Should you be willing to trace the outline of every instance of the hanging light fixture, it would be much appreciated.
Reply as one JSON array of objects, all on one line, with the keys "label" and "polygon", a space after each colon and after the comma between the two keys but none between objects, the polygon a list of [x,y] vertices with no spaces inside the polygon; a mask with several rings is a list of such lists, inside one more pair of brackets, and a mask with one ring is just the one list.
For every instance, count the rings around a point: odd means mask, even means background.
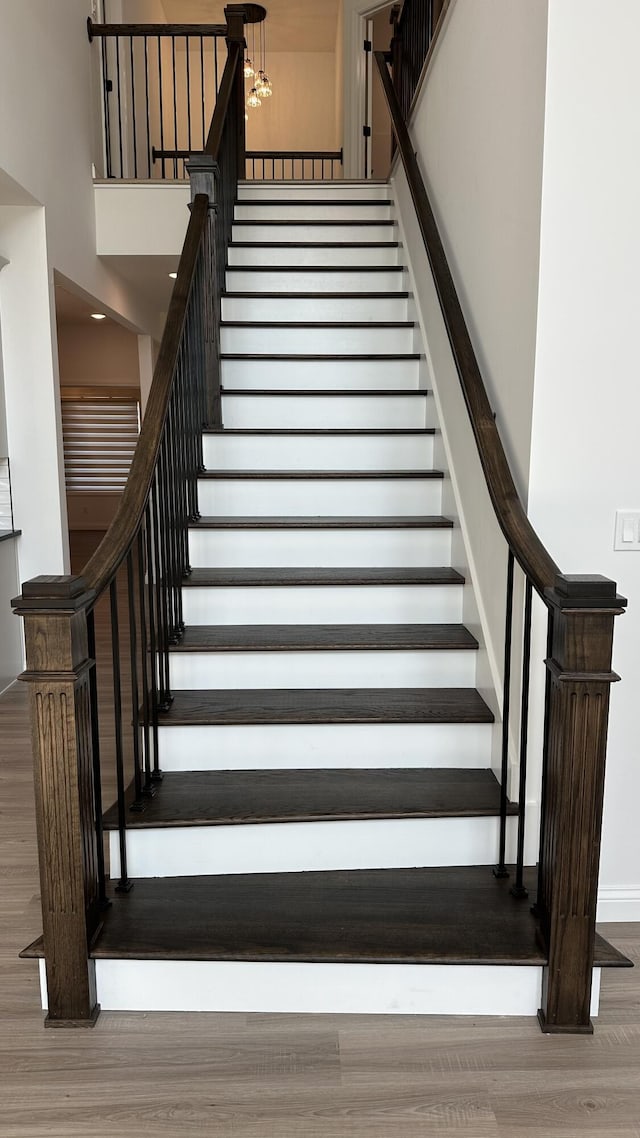
[{"label": "hanging light fixture", "polygon": [[258,72],[258,78],[256,82],[256,87],[261,99],[267,98],[272,95],[272,85],[270,80],[265,71],[266,63],[266,28],[264,22],[260,24],[260,69]]},{"label": "hanging light fixture", "polygon": [[[261,106],[261,102],[259,86],[259,78],[250,57],[247,56],[244,67],[244,74],[247,79],[254,77],[254,83],[249,92],[246,102],[247,108],[257,108]],[[255,43],[255,23],[252,26],[252,57],[256,60]]]}]

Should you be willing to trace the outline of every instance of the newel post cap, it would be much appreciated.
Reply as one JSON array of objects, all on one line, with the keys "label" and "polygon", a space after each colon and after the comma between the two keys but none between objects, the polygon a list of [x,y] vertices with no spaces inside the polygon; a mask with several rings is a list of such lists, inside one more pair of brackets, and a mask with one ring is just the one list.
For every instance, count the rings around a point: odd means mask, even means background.
[{"label": "newel post cap", "polygon": [[37,612],[66,612],[73,613],[89,607],[95,599],[95,590],[88,587],[83,577],[71,575],[41,575],[22,583],[22,593],[11,601],[14,612],[20,615]]},{"label": "newel post cap", "polygon": [[616,582],[605,576],[598,574],[557,574],[553,587],[545,589],[545,596],[551,604],[561,609],[578,609],[609,610],[622,613],[627,603],[627,599],[617,594]]}]

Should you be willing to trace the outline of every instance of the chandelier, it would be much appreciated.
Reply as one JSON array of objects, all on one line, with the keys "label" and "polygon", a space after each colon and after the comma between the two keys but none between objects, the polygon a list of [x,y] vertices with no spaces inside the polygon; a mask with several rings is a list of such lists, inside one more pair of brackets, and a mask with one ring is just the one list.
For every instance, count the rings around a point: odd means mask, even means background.
[{"label": "chandelier", "polygon": [[263,101],[271,97],[273,93],[271,80],[266,72],[266,35],[265,20],[259,23],[258,51],[256,53],[255,32],[255,24],[252,25],[252,42],[251,57],[247,54],[244,64],[244,77],[252,82],[246,101],[247,107],[253,109],[260,107]]}]

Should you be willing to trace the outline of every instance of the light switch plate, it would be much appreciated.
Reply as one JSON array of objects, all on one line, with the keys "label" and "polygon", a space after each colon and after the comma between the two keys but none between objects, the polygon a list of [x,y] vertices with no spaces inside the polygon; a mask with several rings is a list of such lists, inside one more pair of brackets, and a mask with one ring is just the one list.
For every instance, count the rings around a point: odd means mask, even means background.
[{"label": "light switch plate", "polygon": [[616,515],[615,526],[614,549],[618,551],[640,551],[640,510],[617,510]]}]

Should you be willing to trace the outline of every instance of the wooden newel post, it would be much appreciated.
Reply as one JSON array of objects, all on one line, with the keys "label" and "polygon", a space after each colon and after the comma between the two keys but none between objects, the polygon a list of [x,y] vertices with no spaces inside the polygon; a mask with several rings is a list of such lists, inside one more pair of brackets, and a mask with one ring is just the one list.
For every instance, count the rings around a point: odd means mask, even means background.
[{"label": "wooden newel post", "polygon": [[29,684],[37,827],[48,1001],[47,1026],[92,1026],[99,1012],[96,995],[94,962],[89,959],[89,943],[100,915],[100,863],[96,833],[90,679],[93,662],[89,657],[87,615],[95,596],[80,577],[39,577],[24,583],[22,595],[13,601],[14,611],[24,618],[27,667],[20,678]]},{"label": "wooden newel post", "polygon": [[236,73],[235,84],[237,147],[237,176],[239,180],[246,177],[246,133],[245,110],[245,83],[243,66],[244,62],[244,50],[246,45],[244,27],[247,17],[247,5],[233,4],[225,7],[224,11],[227,24],[227,45],[235,41],[241,45],[241,56]]},{"label": "wooden newel post", "polygon": [[546,664],[550,674],[545,773],[542,812],[538,909],[549,958],[544,977],[540,1021],[543,1031],[551,1033],[590,1033],[593,1029],[590,1017],[590,1007],[610,685],[619,678],[611,669],[614,618],[627,605],[625,599],[617,596],[615,582],[601,576],[558,576],[554,587],[545,592],[553,620],[552,653]]}]

